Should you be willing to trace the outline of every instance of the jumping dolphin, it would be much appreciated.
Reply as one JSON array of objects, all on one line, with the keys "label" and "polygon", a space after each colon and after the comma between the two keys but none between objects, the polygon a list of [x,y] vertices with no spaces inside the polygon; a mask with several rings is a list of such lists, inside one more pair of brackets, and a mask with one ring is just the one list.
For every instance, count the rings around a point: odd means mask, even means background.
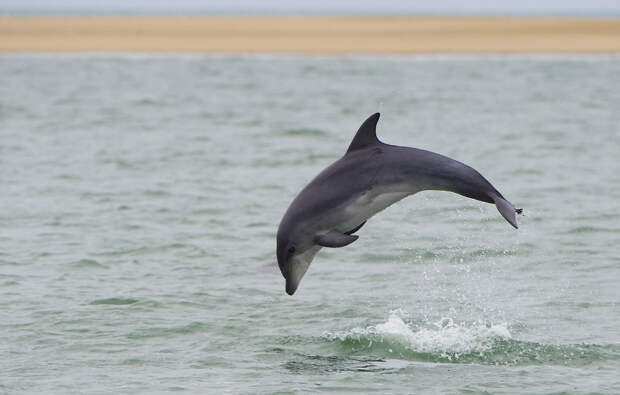
[{"label": "jumping dolphin", "polygon": [[515,213],[521,213],[476,170],[462,163],[442,155],[419,149],[385,144],[376,137],[376,127],[380,114],[375,112],[362,124],[344,156],[321,172],[294,199],[281,221],[277,233],[277,259],[280,270],[286,281],[286,293],[293,295],[317,252],[323,247],[343,247],[357,240],[358,236],[354,235],[372,216],[405,197],[424,190],[436,190],[449,191],[484,202],[494,203],[501,214],[513,227],[518,228]]}]

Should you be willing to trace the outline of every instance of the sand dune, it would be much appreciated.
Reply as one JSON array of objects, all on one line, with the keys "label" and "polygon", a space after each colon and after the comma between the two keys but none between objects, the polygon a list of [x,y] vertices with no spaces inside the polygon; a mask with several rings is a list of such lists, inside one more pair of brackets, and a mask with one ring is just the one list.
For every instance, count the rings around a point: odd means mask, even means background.
[{"label": "sand dune", "polygon": [[598,19],[471,17],[66,17],[2,17],[0,21],[0,52],[177,52],[246,53],[306,53],[310,54],[375,53],[571,53],[620,53],[620,19]]}]

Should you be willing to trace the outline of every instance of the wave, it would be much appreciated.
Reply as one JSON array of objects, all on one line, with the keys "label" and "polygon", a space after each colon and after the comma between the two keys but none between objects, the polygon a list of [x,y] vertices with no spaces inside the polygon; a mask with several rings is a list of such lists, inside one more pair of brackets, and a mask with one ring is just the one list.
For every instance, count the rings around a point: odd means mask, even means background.
[{"label": "wave", "polygon": [[483,322],[465,323],[456,323],[450,318],[443,318],[438,321],[420,324],[408,323],[403,319],[405,313],[401,310],[391,311],[387,322],[362,328],[358,327],[349,330],[337,332],[325,332],[322,337],[329,342],[336,343],[345,353],[350,355],[371,354],[376,357],[390,359],[401,359],[415,361],[453,363],[473,363],[503,365],[555,364],[568,365],[582,365],[605,359],[620,359],[620,346],[605,346],[585,344],[569,345],[555,345],[517,340],[511,334],[507,323],[492,324]]}]

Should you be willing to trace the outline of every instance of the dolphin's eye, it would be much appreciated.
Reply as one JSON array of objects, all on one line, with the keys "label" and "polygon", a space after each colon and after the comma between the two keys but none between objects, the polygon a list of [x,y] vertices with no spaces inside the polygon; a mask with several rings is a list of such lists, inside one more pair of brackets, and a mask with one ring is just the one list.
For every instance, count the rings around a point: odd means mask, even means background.
[{"label": "dolphin's eye", "polygon": [[288,249],[288,252],[292,254],[293,253],[295,252],[295,248],[296,247],[292,246]]}]

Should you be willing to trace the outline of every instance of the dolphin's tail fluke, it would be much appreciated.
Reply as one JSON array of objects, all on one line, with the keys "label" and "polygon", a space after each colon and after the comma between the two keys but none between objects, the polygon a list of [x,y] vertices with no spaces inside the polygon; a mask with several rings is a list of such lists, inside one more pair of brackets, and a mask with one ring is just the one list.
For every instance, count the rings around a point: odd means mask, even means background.
[{"label": "dolphin's tail fluke", "polygon": [[521,213],[522,209],[517,209],[508,201],[501,196],[497,195],[493,195],[492,198],[498,210],[501,214],[514,228],[519,228],[516,220],[516,213]]}]

